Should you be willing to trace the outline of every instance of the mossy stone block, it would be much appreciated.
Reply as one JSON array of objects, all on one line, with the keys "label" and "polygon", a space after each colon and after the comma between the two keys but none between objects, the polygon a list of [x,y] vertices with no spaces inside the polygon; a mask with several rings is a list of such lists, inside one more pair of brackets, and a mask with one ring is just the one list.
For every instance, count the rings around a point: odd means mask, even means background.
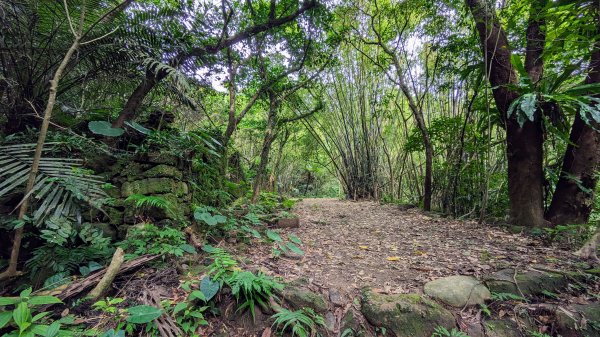
[{"label": "mossy stone block", "polygon": [[161,164],[151,168],[143,173],[143,176],[149,178],[158,178],[162,177],[175,178],[181,181],[183,174],[179,169],[175,168],[177,167]]},{"label": "mossy stone block", "polygon": [[179,197],[180,197],[189,193],[188,187],[186,183],[169,178],[148,178],[146,179],[138,180],[131,182],[124,182],[121,188],[121,193],[122,197],[128,197],[134,194],[150,195],[170,193],[174,194]]}]

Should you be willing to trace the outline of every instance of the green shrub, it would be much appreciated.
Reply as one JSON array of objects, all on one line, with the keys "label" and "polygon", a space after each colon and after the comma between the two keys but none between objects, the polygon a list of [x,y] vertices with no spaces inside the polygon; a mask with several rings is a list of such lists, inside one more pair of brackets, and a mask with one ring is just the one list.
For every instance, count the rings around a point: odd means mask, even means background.
[{"label": "green shrub", "polygon": [[181,230],[175,228],[165,227],[158,227],[152,224],[143,224],[142,228],[133,228],[129,231],[126,239],[118,245],[128,252],[127,257],[130,258],[148,254],[155,254],[165,256],[183,256],[184,253],[196,253],[194,247],[188,244],[186,240],[185,235]]}]

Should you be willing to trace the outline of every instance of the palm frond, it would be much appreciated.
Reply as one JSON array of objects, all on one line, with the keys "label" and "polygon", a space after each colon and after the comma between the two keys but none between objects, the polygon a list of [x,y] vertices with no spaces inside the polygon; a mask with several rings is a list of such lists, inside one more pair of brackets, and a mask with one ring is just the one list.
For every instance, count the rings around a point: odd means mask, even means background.
[{"label": "palm frond", "polygon": [[[82,169],[82,163],[81,159],[46,157],[42,156],[37,177],[32,189],[29,194],[37,207],[33,214],[34,223],[39,224],[48,216],[68,216],[76,214],[83,203],[100,210],[101,206],[108,196],[102,188],[104,182],[102,177],[91,174]],[[0,197],[16,191],[27,182],[31,169],[36,144],[18,144],[0,146]],[[49,152],[55,144],[49,143],[42,152]]]}]

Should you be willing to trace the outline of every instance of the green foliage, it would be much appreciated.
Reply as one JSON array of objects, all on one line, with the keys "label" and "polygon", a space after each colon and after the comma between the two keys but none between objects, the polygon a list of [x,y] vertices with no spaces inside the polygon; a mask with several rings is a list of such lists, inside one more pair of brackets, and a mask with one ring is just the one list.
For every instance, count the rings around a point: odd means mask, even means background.
[{"label": "green foliage", "polygon": [[227,222],[227,218],[224,216],[218,213],[217,209],[213,207],[205,206],[200,206],[195,209],[194,214],[194,218],[199,221],[209,226],[215,226],[218,224],[223,224]]},{"label": "green foliage", "polygon": [[445,328],[441,326],[437,326],[432,336],[433,337],[469,337],[468,335],[460,331],[453,328],[449,331]]},{"label": "green foliage", "polygon": [[154,208],[163,210],[172,215],[175,214],[173,207],[167,200],[162,197],[158,196],[147,196],[139,194],[133,194],[125,199],[125,202],[129,202],[134,204],[137,209],[143,209]]},{"label": "green foliage", "polygon": [[305,337],[314,336],[317,334],[318,326],[325,327],[325,322],[322,316],[315,313],[313,309],[309,308],[303,308],[296,311],[292,311],[282,308],[271,317],[275,320],[272,326],[275,326],[276,331],[281,331],[282,333],[289,330],[292,334],[291,336]]},{"label": "green foliage", "polygon": [[482,303],[478,305],[480,306],[481,311],[485,316],[490,317],[491,315],[491,311],[489,307],[486,304]]},{"label": "green foliage", "polygon": [[186,253],[196,254],[194,247],[188,244],[186,240],[185,235],[182,231],[176,228],[166,227],[158,227],[152,224],[142,224],[142,226],[130,229],[126,239],[118,244],[128,253],[126,257],[130,258],[148,254],[156,254],[164,256],[182,256]]},{"label": "green foliage", "polygon": [[221,248],[216,248],[209,245],[205,245],[202,249],[206,252],[210,254],[210,258],[214,261],[208,266],[208,275],[210,275],[212,280],[223,282],[229,278],[229,277],[234,271],[239,269],[237,261],[227,252]]},{"label": "green foliage", "polygon": [[558,225],[554,227],[548,227],[543,229],[549,240],[553,242],[563,242],[575,246],[580,246],[589,239],[594,232],[595,228],[595,224],[580,224]]},{"label": "green foliage", "polygon": [[273,294],[273,290],[282,290],[284,286],[273,279],[260,272],[256,275],[251,272],[245,271],[234,271],[230,277],[226,281],[230,287],[233,295],[239,303],[238,310],[242,310],[249,308],[253,319],[255,316],[255,305],[257,304],[263,307],[269,307],[269,299]]},{"label": "green foliage", "polygon": [[96,302],[92,304],[92,307],[97,310],[110,314],[117,314],[119,309],[117,305],[121,303],[126,299],[122,298],[112,298],[108,297],[104,300],[101,300]]},{"label": "green foliage", "polygon": [[168,303],[168,310],[175,319],[180,327],[186,335],[193,336],[198,336],[196,332],[200,326],[208,324],[203,314],[208,310],[212,308],[210,301],[217,294],[220,289],[220,283],[212,281],[209,277],[205,277],[200,283],[200,290],[192,290],[189,284],[181,287],[189,293],[185,301],[179,302],[173,306],[173,303]]},{"label": "green foliage", "polygon": [[50,312],[38,312],[39,307],[50,304],[62,303],[59,299],[53,296],[31,296],[32,289],[30,288],[22,291],[18,297],[0,297],[0,308],[4,308],[0,312],[0,329],[5,330],[4,337],[39,336],[54,337],[60,335],[71,335],[68,330],[61,329],[66,325],[67,319],[59,320],[53,322],[49,320]]},{"label": "green foliage", "polygon": [[[40,224],[48,216],[59,217],[63,216],[67,217],[76,215],[84,207],[92,207],[98,209],[108,201],[108,196],[103,188],[104,180],[101,176],[94,175],[88,170],[82,169],[82,160],[71,158],[55,158],[47,155],[58,144],[50,143],[45,145],[40,164],[38,175],[31,192],[32,200],[37,206],[31,217],[34,224]],[[0,197],[6,196],[8,193],[17,191],[27,182],[31,169],[36,144],[0,145],[0,176],[3,180],[0,184]]]},{"label": "green foliage", "polygon": [[272,230],[266,230],[266,234],[269,239],[274,242],[273,255],[278,258],[282,253],[287,254],[292,253],[298,255],[304,255],[303,251],[298,245],[302,244],[301,240],[297,236],[292,233],[288,234],[288,240],[286,241],[276,232]]},{"label": "green foliage", "polygon": [[126,300],[122,298],[108,298],[95,302],[92,306],[94,309],[107,314],[116,322],[116,329],[107,331],[103,336],[118,336],[123,329],[129,335],[133,335],[134,330],[140,325],[145,326],[145,330],[149,331],[153,329],[154,325],[153,321],[158,318],[163,314],[163,310],[149,305],[140,305],[124,308],[119,308],[119,304],[123,303]]},{"label": "green foliage", "polygon": [[171,314],[175,319],[178,325],[187,336],[199,336],[196,332],[200,326],[209,325],[204,316],[204,312],[211,307],[208,306],[200,306],[196,305],[188,298],[186,301],[178,303],[171,309]]},{"label": "green foliage", "polygon": [[[45,222],[40,237],[45,240],[44,244],[34,249],[33,254],[26,264],[34,278],[40,273],[49,271],[55,274],[44,283],[49,286],[54,285],[59,285],[64,278],[83,268],[83,272],[89,272],[93,268],[97,269],[99,264],[103,264],[111,255],[114,250],[109,239],[103,236],[103,232],[89,223],[77,224],[65,218],[49,217]],[[47,281],[54,278],[50,283]]]}]

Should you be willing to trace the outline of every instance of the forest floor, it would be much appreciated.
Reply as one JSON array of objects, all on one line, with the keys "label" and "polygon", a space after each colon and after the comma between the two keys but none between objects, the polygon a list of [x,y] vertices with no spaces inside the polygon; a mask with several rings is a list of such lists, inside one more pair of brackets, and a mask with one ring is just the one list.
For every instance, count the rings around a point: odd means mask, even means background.
[{"label": "forest floor", "polygon": [[373,287],[384,293],[421,293],[423,285],[430,280],[452,275],[472,275],[476,277],[509,267],[524,270],[534,265],[557,269],[571,269],[576,262],[570,251],[547,245],[535,238],[520,234],[513,234],[502,228],[470,221],[464,221],[444,218],[415,209],[403,210],[397,206],[365,201],[356,202],[333,199],[305,199],[293,210],[300,218],[300,227],[282,231],[296,234],[302,241],[305,254],[300,258],[272,258],[271,247],[267,245],[253,245],[247,249],[237,249],[237,254],[249,263],[247,267],[261,270],[270,275],[280,276],[287,281],[299,278],[304,278],[323,289],[334,289],[349,293],[366,286]]}]

